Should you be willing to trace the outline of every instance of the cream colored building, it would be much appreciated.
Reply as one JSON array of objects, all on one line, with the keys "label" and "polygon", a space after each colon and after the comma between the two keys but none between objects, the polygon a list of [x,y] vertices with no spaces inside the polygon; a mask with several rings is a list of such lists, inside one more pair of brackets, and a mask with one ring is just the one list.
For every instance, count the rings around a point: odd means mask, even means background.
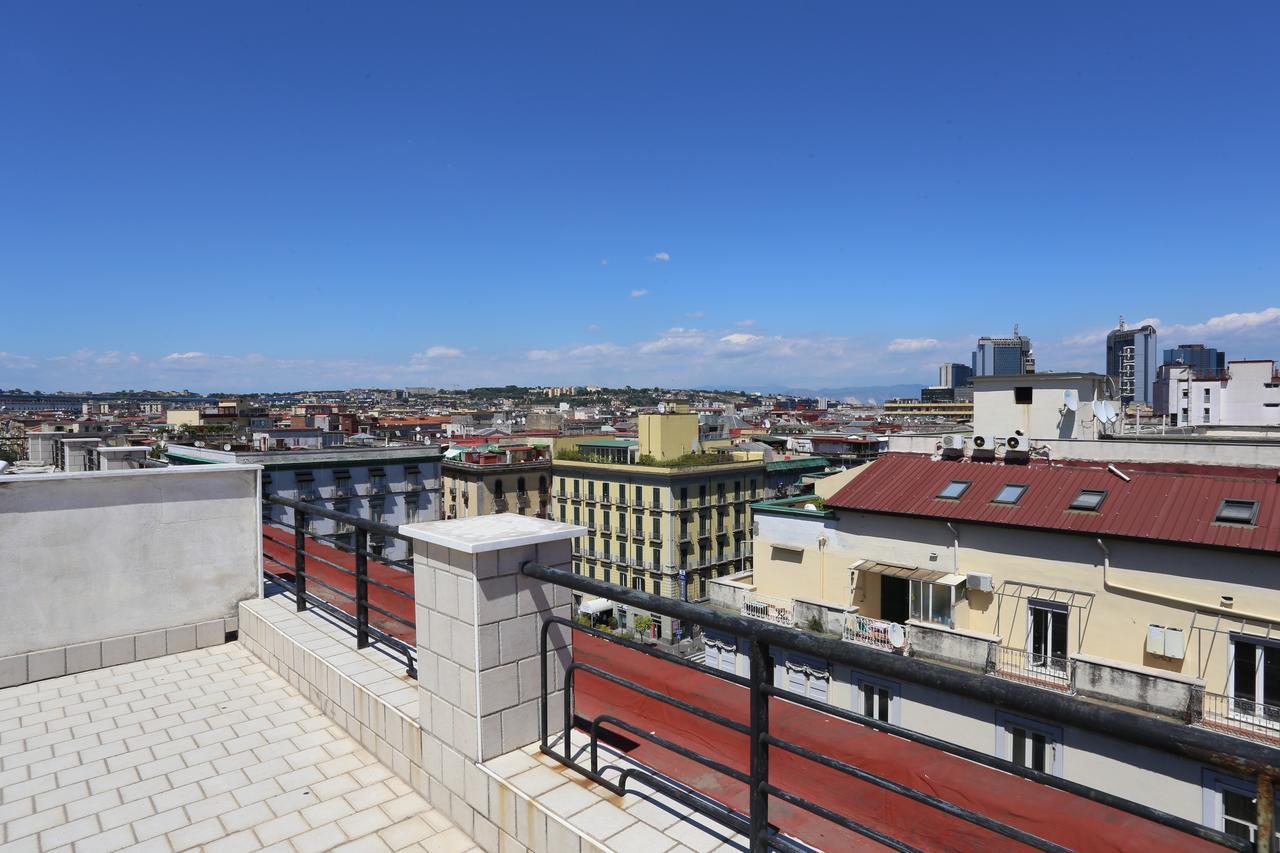
[{"label": "cream colored building", "polygon": [[[832,494],[757,504],[754,569],[713,583],[712,603],[758,618],[833,633],[848,641],[894,654],[939,661],[1060,693],[1128,707],[1274,744],[1280,741],[1280,489],[1273,469],[1186,466],[1175,474],[1162,465],[1004,464],[896,453],[865,466]],[[778,662],[776,678],[793,690],[924,732],[1222,828],[1250,794],[1252,780],[1223,777],[1192,761],[1182,762],[1043,720],[1017,719],[913,685],[890,682],[791,654]],[[733,638],[707,635],[707,663],[741,672],[745,664]]]},{"label": "cream colored building", "polygon": [[551,463],[548,449],[517,444],[503,445],[494,444],[463,448],[458,452],[451,451],[441,463],[444,518],[464,518],[505,512],[549,518],[551,514]]},{"label": "cream colored building", "polygon": [[[557,520],[586,526],[590,532],[574,542],[574,569],[589,576],[657,594],[693,601],[706,600],[711,579],[751,568],[751,525],[749,503],[764,496],[765,461],[762,454],[741,452],[699,453],[697,415],[682,411],[640,416],[638,440],[591,436],[568,436],[557,439],[553,473]],[[677,626],[664,616],[654,620],[653,634],[661,640],[674,640]],[[587,611],[608,607],[619,624],[631,625],[633,616],[608,603],[587,605]]]}]

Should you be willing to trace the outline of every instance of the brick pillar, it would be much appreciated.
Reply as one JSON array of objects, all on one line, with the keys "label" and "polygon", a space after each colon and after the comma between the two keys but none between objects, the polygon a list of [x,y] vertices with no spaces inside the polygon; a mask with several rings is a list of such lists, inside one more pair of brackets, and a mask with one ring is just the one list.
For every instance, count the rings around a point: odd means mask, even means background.
[{"label": "brick pillar", "polygon": [[[585,528],[511,513],[400,526],[400,533],[414,540],[415,589],[421,726],[424,734],[424,769],[436,782],[450,789],[463,760],[482,762],[537,741],[540,682],[539,646],[542,626],[551,615],[569,618],[572,598],[568,589],[526,577],[518,569],[526,561],[568,569],[571,564],[570,541],[586,532]],[[569,631],[562,626],[552,626],[549,659],[549,706],[553,729],[562,714],[564,668],[570,658]]]}]

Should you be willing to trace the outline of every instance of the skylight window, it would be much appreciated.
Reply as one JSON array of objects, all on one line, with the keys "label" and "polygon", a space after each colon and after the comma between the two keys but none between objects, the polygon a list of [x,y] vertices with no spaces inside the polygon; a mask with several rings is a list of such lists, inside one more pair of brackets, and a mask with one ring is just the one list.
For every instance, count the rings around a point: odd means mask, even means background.
[{"label": "skylight window", "polygon": [[1094,490],[1082,489],[1069,506],[1069,509],[1085,511],[1097,511],[1108,493],[1103,490]]},{"label": "skylight window", "polygon": [[995,503],[1011,505],[1016,505],[1027,490],[1028,486],[1021,484],[1006,484],[1000,490],[994,500]]},{"label": "skylight window", "polygon": [[1219,522],[1251,525],[1255,523],[1258,507],[1258,502],[1253,500],[1225,499],[1220,504],[1215,520]]},{"label": "skylight window", "polygon": [[960,498],[969,487],[972,481],[966,481],[956,480],[950,482],[937,496],[938,498],[955,500]]}]

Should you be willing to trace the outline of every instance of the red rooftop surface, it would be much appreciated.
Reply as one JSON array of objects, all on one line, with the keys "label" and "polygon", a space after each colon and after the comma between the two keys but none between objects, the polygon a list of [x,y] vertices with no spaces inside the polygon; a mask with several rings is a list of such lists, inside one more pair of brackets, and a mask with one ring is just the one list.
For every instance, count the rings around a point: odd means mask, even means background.
[{"label": "red rooftop surface", "polygon": [[[1120,465],[1128,481],[1101,467],[1064,466],[1039,462],[1024,465],[938,460],[915,454],[885,454],[826,502],[826,506],[863,512],[967,521],[995,525],[1054,530],[1089,535],[1161,541],[1269,552],[1280,551],[1280,485],[1274,472],[1241,471],[1239,476],[1225,475],[1220,466],[1201,474],[1190,465],[1178,474]],[[1223,500],[1257,501],[1258,506],[1254,525],[1221,523],[1215,520]],[[1069,510],[1069,506],[1083,489],[1107,492],[1097,511]],[[1028,486],[1015,506],[992,502],[998,492],[1008,483]],[[967,481],[971,484],[957,500],[936,497],[951,481]]]}]

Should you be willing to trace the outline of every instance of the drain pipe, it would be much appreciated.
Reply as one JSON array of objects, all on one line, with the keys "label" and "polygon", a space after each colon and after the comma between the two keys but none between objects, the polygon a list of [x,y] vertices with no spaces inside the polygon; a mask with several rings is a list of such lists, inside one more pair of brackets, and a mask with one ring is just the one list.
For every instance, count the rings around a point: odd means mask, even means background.
[{"label": "drain pipe", "polygon": [[1240,617],[1276,624],[1280,622],[1275,616],[1253,613],[1219,605],[1208,605],[1192,600],[1164,593],[1149,591],[1114,583],[1109,580],[1110,558],[1109,549],[1100,537],[1095,539],[1103,554],[1103,586],[1106,591],[1122,593],[1169,602],[1215,614]]},{"label": "drain pipe", "polygon": [[945,522],[953,537],[953,573],[958,573],[958,549],[959,545],[958,540],[958,533],[952,522]]}]

